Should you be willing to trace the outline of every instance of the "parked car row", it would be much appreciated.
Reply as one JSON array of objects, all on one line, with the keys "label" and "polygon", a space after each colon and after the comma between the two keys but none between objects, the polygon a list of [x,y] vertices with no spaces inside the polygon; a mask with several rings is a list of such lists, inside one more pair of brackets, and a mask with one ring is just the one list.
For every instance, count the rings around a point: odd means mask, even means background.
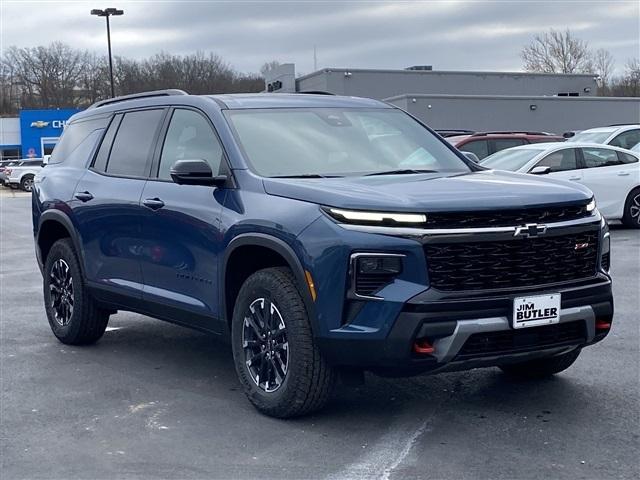
[{"label": "parked car row", "polygon": [[520,146],[498,152],[480,161],[481,165],[492,169],[544,175],[554,179],[568,180],[585,185],[593,192],[600,211],[608,220],[621,220],[627,227],[640,228],[640,153],[609,145],[590,143],[565,142],[567,143],[545,143]]},{"label": "parked car row", "polygon": [[12,188],[19,188],[25,191],[31,192],[35,175],[43,168],[44,164],[43,159],[20,159],[18,160],[10,160],[0,162],[0,184]]}]

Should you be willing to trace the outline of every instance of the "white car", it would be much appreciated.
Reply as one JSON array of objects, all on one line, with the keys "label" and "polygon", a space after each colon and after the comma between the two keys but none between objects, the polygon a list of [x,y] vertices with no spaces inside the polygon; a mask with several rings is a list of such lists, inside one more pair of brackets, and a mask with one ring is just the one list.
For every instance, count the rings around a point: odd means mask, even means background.
[{"label": "white car", "polygon": [[481,161],[480,165],[491,169],[538,174],[548,174],[551,178],[567,180],[581,183],[593,191],[599,209],[606,218],[612,220],[622,220],[625,225],[635,228],[640,228],[640,154],[616,147],[606,145],[565,142],[532,144],[512,148],[495,153]]},{"label": "white car", "polygon": [[18,187],[25,191],[30,192],[32,189],[35,175],[41,171],[44,165],[42,159],[27,159],[23,160],[18,160],[7,165],[2,172],[2,178],[5,184],[13,188],[17,188]]},{"label": "white car", "polygon": [[631,124],[627,125],[616,125],[605,127],[601,127],[580,131],[573,136],[567,139],[567,142],[576,143],[592,143],[603,144],[620,147],[626,149],[630,149],[640,142],[640,124]]}]

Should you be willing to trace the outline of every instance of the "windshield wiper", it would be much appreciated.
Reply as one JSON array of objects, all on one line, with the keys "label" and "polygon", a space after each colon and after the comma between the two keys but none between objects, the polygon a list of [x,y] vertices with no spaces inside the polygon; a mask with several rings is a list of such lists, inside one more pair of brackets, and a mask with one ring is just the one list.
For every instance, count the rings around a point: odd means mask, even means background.
[{"label": "windshield wiper", "polygon": [[268,177],[271,178],[342,178],[338,175],[331,175],[311,174],[300,174],[296,175],[280,175]]},{"label": "windshield wiper", "polygon": [[391,170],[371,173],[364,176],[391,175],[409,174],[430,173],[439,173],[435,170],[423,169],[397,169],[395,170]]}]

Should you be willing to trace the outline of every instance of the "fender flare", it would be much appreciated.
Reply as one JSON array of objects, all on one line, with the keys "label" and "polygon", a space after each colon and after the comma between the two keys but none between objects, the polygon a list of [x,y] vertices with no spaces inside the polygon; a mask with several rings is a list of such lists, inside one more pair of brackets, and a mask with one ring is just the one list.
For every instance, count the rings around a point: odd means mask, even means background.
[{"label": "fender flare", "polygon": [[41,268],[44,268],[44,263],[40,249],[40,236],[42,232],[42,227],[45,222],[52,221],[59,223],[68,231],[75,250],[79,257],[82,273],[86,281],[85,270],[85,263],[84,252],[81,239],[70,217],[63,211],[56,209],[50,209],[43,212],[40,216],[38,223],[38,228],[36,238],[36,246],[38,257],[38,262]]},{"label": "fender flare", "polygon": [[305,275],[305,271],[299,258],[289,244],[277,237],[268,234],[256,233],[241,234],[233,238],[226,247],[221,265],[221,269],[219,274],[220,286],[221,312],[224,322],[228,325],[226,298],[226,273],[228,261],[234,251],[238,248],[244,246],[258,246],[268,248],[274,251],[283,257],[292,271],[296,280],[297,285],[308,313],[314,331],[316,327],[316,317],[315,306],[308,287]]}]

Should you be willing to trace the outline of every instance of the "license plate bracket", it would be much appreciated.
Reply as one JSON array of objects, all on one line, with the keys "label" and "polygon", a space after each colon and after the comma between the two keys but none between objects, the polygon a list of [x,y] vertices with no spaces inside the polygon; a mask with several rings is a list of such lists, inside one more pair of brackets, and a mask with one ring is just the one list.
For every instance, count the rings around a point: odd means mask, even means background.
[{"label": "license plate bracket", "polygon": [[555,293],[551,294],[519,297],[514,298],[513,303],[512,328],[518,329],[559,323],[560,319],[561,297],[561,293]]}]

